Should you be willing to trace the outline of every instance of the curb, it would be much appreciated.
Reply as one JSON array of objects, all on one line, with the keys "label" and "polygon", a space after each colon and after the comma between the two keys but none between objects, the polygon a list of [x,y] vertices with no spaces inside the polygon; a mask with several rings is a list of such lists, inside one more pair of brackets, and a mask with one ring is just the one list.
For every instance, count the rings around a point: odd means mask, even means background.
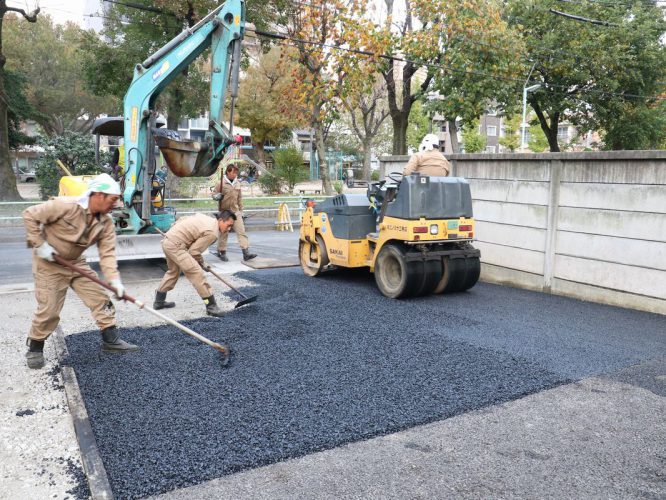
[{"label": "curb", "polygon": [[113,500],[114,496],[92,429],[88,415],[75,373],[74,369],[66,364],[69,354],[61,328],[58,326],[53,334],[59,366],[60,366],[68,405],[72,416],[72,420],[81,456],[82,465],[88,481],[92,500]]}]

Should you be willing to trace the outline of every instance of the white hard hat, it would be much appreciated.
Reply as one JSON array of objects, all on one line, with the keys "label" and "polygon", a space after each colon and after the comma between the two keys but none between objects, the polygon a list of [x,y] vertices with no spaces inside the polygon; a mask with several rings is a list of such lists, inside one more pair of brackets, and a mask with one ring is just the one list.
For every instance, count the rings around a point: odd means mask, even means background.
[{"label": "white hard hat", "polygon": [[121,193],[119,184],[109,175],[105,173],[100,174],[91,180],[88,184],[88,189],[91,193],[98,192],[113,195],[120,195]]},{"label": "white hard hat", "polygon": [[421,144],[419,149],[423,151],[424,150],[431,150],[439,146],[439,138],[436,134],[428,134],[422,139]]}]

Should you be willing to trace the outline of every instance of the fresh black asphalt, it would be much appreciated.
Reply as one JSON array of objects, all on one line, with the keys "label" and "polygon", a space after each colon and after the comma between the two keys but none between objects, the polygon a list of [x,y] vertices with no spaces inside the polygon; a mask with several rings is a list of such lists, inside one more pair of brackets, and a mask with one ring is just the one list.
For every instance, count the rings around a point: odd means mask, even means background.
[{"label": "fresh black asphalt", "polygon": [[117,498],[136,498],[194,484],[226,474],[392,432],[507,401],[583,377],[612,373],[637,363],[666,356],[666,317],[482,283],[465,293],[397,301],[382,297],[367,273],[338,273],[314,279],[305,277],[297,268],[246,274],[259,285],[244,292],[261,296],[255,304],[235,310],[222,319],[204,318],[187,324],[196,331],[233,349],[230,367],[221,368],[214,350],[171,327],[122,330],[125,339],[143,346],[139,353],[123,355],[99,354],[99,336],[92,332],[67,337],[70,365],[74,366],[104,463]]}]

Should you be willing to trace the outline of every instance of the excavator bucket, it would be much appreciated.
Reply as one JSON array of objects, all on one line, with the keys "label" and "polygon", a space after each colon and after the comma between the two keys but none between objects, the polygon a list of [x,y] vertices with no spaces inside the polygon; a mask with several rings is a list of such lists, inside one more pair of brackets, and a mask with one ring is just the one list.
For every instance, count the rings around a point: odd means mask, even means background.
[{"label": "excavator bucket", "polygon": [[193,140],[183,139],[177,139],[161,136],[155,136],[156,143],[163,155],[168,167],[173,174],[179,177],[208,177],[212,175],[216,172],[219,160],[208,163],[210,156],[208,144]]},{"label": "excavator bucket", "polygon": [[[123,260],[137,260],[157,258],[164,258],[164,254],[161,245],[163,238],[161,234],[139,234],[135,235],[116,235],[116,258],[118,261]],[[96,246],[92,246],[84,252],[84,256],[88,262],[99,262],[99,257]]]}]

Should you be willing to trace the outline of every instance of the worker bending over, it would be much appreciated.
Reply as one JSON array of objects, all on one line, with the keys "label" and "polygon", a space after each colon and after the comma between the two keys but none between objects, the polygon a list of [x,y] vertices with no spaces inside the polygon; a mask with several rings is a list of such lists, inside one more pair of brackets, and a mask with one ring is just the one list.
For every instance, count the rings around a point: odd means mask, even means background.
[{"label": "worker bending over", "polygon": [[[218,207],[219,211],[228,210],[232,211],[236,217],[233,225],[233,229],[237,236],[239,244],[242,250],[243,260],[247,261],[256,257],[256,255],[249,252],[249,241],[245,229],[242,214],[243,209],[241,188],[238,176],[239,169],[237,165],[227,165],[225,173],[220,181],[215,188],[215,194],[213,198],[218,201]],[[220,235],[218,242],[216,255],[224,262],[229,261],[226,253],[228,238],[228,232]]]},{"label": "worker bending over", "polygon": [[403,170],[403,176],[407,176],[413,173],[418,173],[423,176],[448,176],[451,169],[448,161],[438,149],[439,143],[439,139],[437,135],[433,134],[427,134],[422,140],[418,153],[414,153]]},{"label": "worker bending over", "polygon": [[67,291],[71,287],[91,312],[102,334],[102,350],[112,352],[135,351],[139,348],[120,339],[116,327],[115,308],[106,292],[96,283],[54,262],[53,253],[72,262],[92,275],[97,275],[88,265],[82,255],[86,249],[95,244],[98,249],[101,270],[116,292],[117,297],[124,296],[124,287],[120,279],[115,252],[116,239],[113,221],[109,213],[120,198],[120,186],[107,174],[101,174],[89,182],[87,192],[80,198],[61,197],[27,208],[23,213],[28,246],[34,248],[33,259],[33,271],[37,304],[28,338],[27,364],[31,368],[42,368],[44,364],[43,350],[45,341],[57,327]]},{"label": "worker bending over", "polygon": [[153,305],[154,309],[161,309],[175,307],[175,302],[166,302],[166,293],[174,288],[182,271],[195,288],[206,305],[206,314],[221,318],[225,313],[218,308],[213,293],[213,289],[204,276],[203,271],[209,269],[201,254],[222,235],[228,233],[236,220],[236,215],[227,209],[216,214],[214,218],[201,214],[180,218],[166,234],[162,244],[168,268],[156,292],[155,300]]}]

